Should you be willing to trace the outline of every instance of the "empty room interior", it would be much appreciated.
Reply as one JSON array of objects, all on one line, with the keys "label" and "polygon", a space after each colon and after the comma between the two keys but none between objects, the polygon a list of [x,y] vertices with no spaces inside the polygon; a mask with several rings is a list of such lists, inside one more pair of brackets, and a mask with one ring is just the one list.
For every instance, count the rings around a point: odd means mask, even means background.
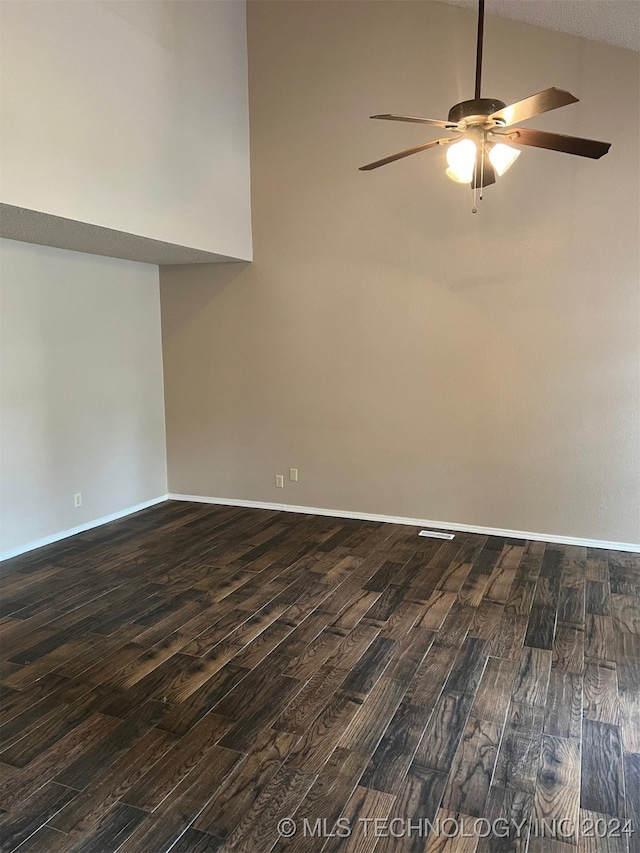
[{"label": "empty room interior", "polygon": [[0,850],[7,853],[640,853],[640,2],[634,0],[222,0],[0,0],[1,587],[0,636]]}]

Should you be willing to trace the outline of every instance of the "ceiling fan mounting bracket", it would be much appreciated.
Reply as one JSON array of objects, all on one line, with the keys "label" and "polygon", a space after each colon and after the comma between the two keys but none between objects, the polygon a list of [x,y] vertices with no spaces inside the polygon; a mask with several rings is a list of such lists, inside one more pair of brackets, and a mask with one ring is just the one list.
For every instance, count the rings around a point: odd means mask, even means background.
[{"label": "ceiling fan mounting bracket", "polygon": [[499,110],[503,109],[507,106],[503,101],[491,98],[479,98],[461,102],[453,106],[450,110],[448,116],[448,120],[453,124],[464,123],[465,125],[482,124],[486,123],[489,126],[493,126],[499,123],[497,120],[489,120],[488,117]]}]

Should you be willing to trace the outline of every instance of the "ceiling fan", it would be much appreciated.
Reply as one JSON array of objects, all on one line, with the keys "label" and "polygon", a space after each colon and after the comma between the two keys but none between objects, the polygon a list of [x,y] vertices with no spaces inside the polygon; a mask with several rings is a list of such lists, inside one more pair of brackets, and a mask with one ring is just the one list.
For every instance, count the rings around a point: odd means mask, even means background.
[{"label": "ceiling fan", "polygon": [[520,127],[514,125],[548,111],[577,102],[577,98],[566,91],[552,87],[508,106],[500,100],[481,97],[481,82],[485,0],[479,0],[474,100],[460,102],[450,109],[447,121],[389,114],[370,116],[376,119],[417,123],[438,127],[454,133],[453,137],[436,139],[402,151],[360,167],[364,171],[371,170],[422,151],[439,146],[446,146],[447,174],[454,181],[472,185],[474,191],[494,183],[497,175],[502,176],[520,154],[512,145],[542,148],[594,159],[598,159],[608,152],[611,143],[602,142]]}]

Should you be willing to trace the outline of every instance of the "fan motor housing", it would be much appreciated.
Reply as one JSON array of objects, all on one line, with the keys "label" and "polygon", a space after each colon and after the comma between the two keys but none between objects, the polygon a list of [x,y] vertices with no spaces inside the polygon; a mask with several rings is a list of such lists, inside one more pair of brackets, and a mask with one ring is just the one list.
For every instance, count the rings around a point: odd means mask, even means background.
[{"label": "fan motor housing", "polygon": [[453,106],[450,110],[448,116],[448,122],[457,123],[464,121],[470,124],[481,123],[490,115],[506,106],[501,100],[488,98],[470,100],[464,101]]}]

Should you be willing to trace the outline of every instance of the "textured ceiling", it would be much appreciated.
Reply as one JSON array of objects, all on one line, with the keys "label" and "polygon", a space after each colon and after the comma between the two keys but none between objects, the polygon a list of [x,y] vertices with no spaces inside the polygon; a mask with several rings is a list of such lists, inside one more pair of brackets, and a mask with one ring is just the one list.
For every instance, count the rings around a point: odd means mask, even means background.
[{"label": "textured ceiling", "polygon": [[[594,40],[634,50],[640,52],[640,0],[486,0],[486,9],[487,13]],[[442,0],[442,2],[464,7],[477,8],[477,0]]]},{"label": "textured ceiling", "polygon": [[146,238],[140,236],[6,204],[0,204],[0,237],[26,242],[141,262],[162,265],[233,262],[239,259]]}]

